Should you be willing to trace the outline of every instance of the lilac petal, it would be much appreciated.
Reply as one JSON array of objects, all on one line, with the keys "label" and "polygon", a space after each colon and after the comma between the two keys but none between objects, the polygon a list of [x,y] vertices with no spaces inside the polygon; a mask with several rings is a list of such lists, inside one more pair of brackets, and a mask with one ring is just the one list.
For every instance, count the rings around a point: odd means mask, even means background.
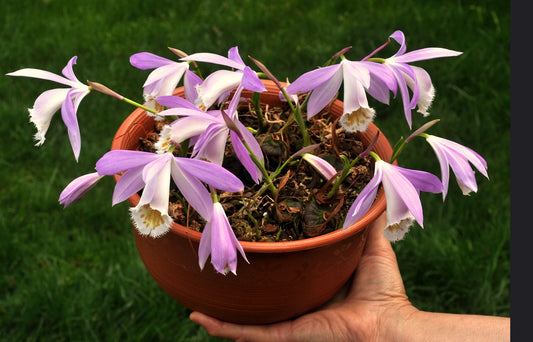
[{"label": "lilac petal", "polygon": [[59,203],[67,207],[78,200],[86,193],[96,185],[103,177],[94,172],[94,173],[87,174],[79,177],[75,179],[70,183],[67,186],[61,193],[59,199]]},{"label": "lilac petal", "polygon": [[[170,166],[170,162],[172,161],[173,157],[172,153],[162,153],[164,154],[159,154],[157,158],[150,162],[145,165],[143,169],[142,176],[143,181],[147,184],[153,181],[164,170]],[[170,168],[169,171],[170,173]]]},{"label": "lilac petal", "polygon": [[176,163],[176,159],[174,159],[171,170],[172,178],[180,191],[187,201],[206,221],[210,220],[212,213],[212,200],[210,195],[204,184],[201,183],[196,177]]},{"label": "lilac petal", "polygon": [[361,192],[351,206],[346,216],[342,229],[345,229],[349,227],[359,220],[369,210],[373,203],[376,197],[379,186],[382,181],[383,175],[381,168],[375,168],[374,176]]},{"label": "lilac petal", "polygon": [[246,66],[243,71],[242,84],[242,86],[246,89],[256,92],[262,92],[266,91],[266,89],[264,85],[258,77],[256,73],[250,68]]},{"label": "lilac petal", "polygon": [[306,153],[301,157],[305,160],[318,172],[327,180],[329,180],[334,177],[337,173],[337,171],[330,163],[323,159],[315,155],[308,153]]},{"label": "lilac petal", "polygon": [[154,153],[140,151],[126,150],[113,150],[108,152],[97,161],[96,168],[100,175],[114,175],[130,169],[145,165],[159,157],[159,155]]},{"label": "lilac petal", "polygon": [[29,77],[53,81],[59,83],[64,84],[70,86],[74,86],[75,82],[72,81],[60,76],[50,72],[43,70],[30,68],[25,68],[5,75],[12,76]]},{"label": "lilac petal", "polygon": [[192,153],[195,158],[204,159],[219,165],[222,165],[224,155],[224,151],[228,137],[229,129],[223,123],[215,122],[208,126],[203,134],[199,136]]},{"label": "lilac petal", "polygon": [[180,59],[182,61],[189,61],[204,62],[222,65],[241,70],[244,68],[244,63],[242,64],[230,59],[216,54],[210,53],[196,53]]},{"label": "lilac petal", "polygon": [[411,51],[400,56],[395,56],[394,61],[398,63],[408,63],[418,61],[444,57],[452,57],[457,56],[462,54],[462,52],[452,50],[443,48],[424,48],[417,50]]},{"label": "lilac petal", "polygon": [[396,54],[393,56],[399,56],[404,54],[406,50],[405,37],[402,31],[398,30],[389,36],[389,37],[397,41],[400,45],[400,47]]},{"label": "lilac petal", "polygon": [[238,250],[244,259],[248,262],[243,249],[236,237],[231,227],[221,204],[218,202],[213,204],[213,221],[211,231],[211,262],[216,270],[222,274],[226,274],[228,269],[233,273],[236,274],[237,262],[236,248]]},{"label": "lilac petal", "polygon": [[211,263],[217,272],[223,274],[227,274],[226,267],[234,273],[236,272],[237,258],[237,254],[231,236],[233,233],[227,218],[224,213],[218,214],[219,210],[214,210],[211,236]]},{"label": "lilac petal", "polygon": [[143,85],[145,94],[171,95],[179,82],[185,71],[188,67],[188,63],[172,63],[158,68],[151,72]]},{"label": "lilac petal", "polygon": [[238,48],[238,46],[236,46],[231,48],[230,48],[228,52],[228,58],[233,61],[242,65],[244,65],[245,64],[240,56]]},{"label": "lilac petal", "polygon": [[213,227],[213,223],[210,219],[206,224],[202,232],[202,235],[199,244],[198,254],[199,262],[199,266],[202,271],[208,258],[211,253],[211,238]]},{"label": "lilac petal", "polygon": [[199,85],[196,89],[198,93],[198,97],[197,101],[199,101],[207,108],[214,104],[221,95],[236,88],[242,82],[243,73],[225,70],[218,70],[208,76],[201,85]]},{"label": "lilac petal", "polygon": [[308,119],[312,117],[322,110],[335,96],[337,93],[343,80],[343,74],[340,68],[335,75],[325,82],[313,90],[309,98],[307,109],[307,117]]},{"label": "lilac petal", "polygon": [[171,124],[172,129],[171,134],[171,140],[178,144],[186,140],[195,136],[199,136],[205,132],[207,128],[213,121],[212,119],[208,119],[205,117],[189,116],[191,117],[185,117],[177,120]]},{"label": "lilac petal", "polygon": [[130,63],[135,67],[142,70],[153,69],[158,68],[165,65],[171,64],[176,62],[163,57],[158,56],[154,54],[147,52],[143,52],[134,54],[130,58]]},{"label": "lilac petal", "polygon": [[372,62],[362,61],[357,63],[364,65],[367,70],[369,71],[371,78],[378,79],[385,84],[386,88],[395,93],[397,85],[394,75],[388,67],[382,64]]},{"label": "lilac petal", "polygon": [[197,159],[175,157],[175,160],[182,170],[186,170],[186,172],[192,174],[203,182],[212,186],[217,189],[225,191],[234,192],[242,191],[244,187],[243,183],[233,174],[221,166],[213,163]]},{"label": "lilac petal", "polygon": [[443,188],[442,184],[438,177],[430,173],[423,171],[415,170],[404,168],[398,166],[394,166],[395,170],[406,177],[409,181],[418,190],[426,192],[437,193],[441,192]]},{"label": "lilac petal", "polygon": [[400,71],[395,69],[396,68],[391,68],[392,72],[393,72],[397,82],[401,97],[402,97],[403,106],[406,119],[410,128],[412,127],[412,121],[411,110],[413,107],[409,99],[409,93],[406,81]]},{"label": "lilac petal", "polygon": [[299,92],[307,92],[318,87],[335,76],[340,68],[340,64],[339,64],[329,66],[310,71],[304,74],[299,77],[286,88],[287,94],[296,94]]},{"label": "lilac petal", "polygon": [[198,96],[196,88],[196,86],[200,85],[203,81],[200,77],[192,72],[188,69],[187,69],[185,73],[184,82],[185,98],[192,103],[194,103]]},{"label": "lilac petal", "polygon": [[144,165],[134,168],[130,169],[123,174],[116,183],[113,194],[112,201],[113,206],[127,199],[139,191],[144,187],[145,183],[142,177],[142,173]]},{"label": "lilac petal", "polygon": [[478,189],[475,177],[475,174],[467,160],[463,158],[449,158],[449,164],[453,171],[459,183],[465,188],[469,189],[470,191],[477,192]]},{"label": "lilac petal", "polygon": [[65,101],[63,102],[61,112],[63,121],[68,129],[68,133],[70,142],[77,162],[78,160],[81,148],[81,139],[79,127],[76,115],[75,107],[73,102],[72,97],[76,90],[75,88],[72,88],[67,94]]},{"label": "lilac petal", "polygon": [[[168,108],[186,108],[191,110],[198,111],[198,108],[192,103],[186,99],[183,98],[178,96],[171,95],[169,96],[159,96],[154,99],[160,104]],[[160,114],[164,112],[160,112],[159,115],[166,115],[164,114]],[[169,114],[172,115],[177,115],[175,114]]]},{"label": "lilac petal", "polygon": [[423,216],[422,207],[419,196],[419,193],[410,181],[403,173],[398,171],[396,166],[394,166],[383,161],[376,162],[376,167],[383,167],[383,178],[382,182],[384,187],[387,203],[387,209],[390,215],[396,215],[394,222],[387,222],[390,224],[396,223],[405,217],[407,209],[423,228]]},{"label": "lilac petal", "polygon": [[237,157],[241,163],[250,175],[254,181],[257,185],[262,179],[262,175],[255,164],[252,160],[248,151],[238,136],[235,131],[230,131],[230,134],[233,148]]},{"label": "lilac petal", "polygon": [[77,56],[73,56],[68,62],[67,65],[63,68],[62,73],[66,78],[77,83],[81,83],[77,78],[74,73],[73,70],[73,65],[76,64]]}]

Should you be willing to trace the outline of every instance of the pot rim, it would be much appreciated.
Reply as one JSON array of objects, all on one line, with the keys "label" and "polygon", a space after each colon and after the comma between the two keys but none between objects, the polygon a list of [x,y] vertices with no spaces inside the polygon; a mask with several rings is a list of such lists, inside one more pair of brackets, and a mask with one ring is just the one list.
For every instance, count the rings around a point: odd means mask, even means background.
[{"label": "pot rim", "polygon": [[[263,242],[239,241],[245,252],[264,253],[281,253],[302,251],[334,243],[343,240],[364,230],[369,224],[377,219],[386,210],[386,201],[383,189],[380,189],[376,198],[373,204],[367,213],[351,226],[345,229],[341,229],[318,236],[295,241]],[[129,128],[137,123],[139,115],[145,116],[145,111],[139,108],[131,113],[123,122],[117,131],[112,143],[111,150],[120,149],[123,139]],[[177,223],[173,222],[169,233],[175,234],[188,239],[194,242],[199,243],[202,233],[188,228]],[[380,135],[376,143],[375,147],[380,149],[382,154],[389,158],[392,153],[392,148],[384,135],[380,131]],[[273,93],[277,95],[278,88],[271,80],[262,80],[268,92]],[[140,197],[137,193],[128,198],[131,207],[136,206],[140,202]],[[366,131],[370,133],[370,136],[374,136],[379,130],[375,124],[371,123]],[[183,86],[175,90],[174,95],[183,95]],[[251,92],[243,91],[242,96],[251,96]],[[115,181],[119,181],[120,175],[113,175]],[[370,141],[365,141],[366,145]]]}]

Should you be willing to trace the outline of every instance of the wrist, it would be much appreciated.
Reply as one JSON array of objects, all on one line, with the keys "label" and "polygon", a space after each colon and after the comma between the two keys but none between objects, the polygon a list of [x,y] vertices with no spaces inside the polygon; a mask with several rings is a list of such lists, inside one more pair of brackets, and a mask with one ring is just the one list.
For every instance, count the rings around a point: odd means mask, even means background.
[{"label": "wrist", "polygon": [[379,332],[378,341],[399,341],[397,342],[406,341],[412,341],[410,332],[422,313],[421,311],[416,308],[409,302],[407,302],[385,310],[381,316],[378,330]]}]

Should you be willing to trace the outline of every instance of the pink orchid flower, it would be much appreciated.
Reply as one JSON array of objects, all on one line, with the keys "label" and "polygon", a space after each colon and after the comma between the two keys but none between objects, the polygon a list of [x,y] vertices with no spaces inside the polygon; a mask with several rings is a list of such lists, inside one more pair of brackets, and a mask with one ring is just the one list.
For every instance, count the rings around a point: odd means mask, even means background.
[{"label": "pink orchid flower", "polygon": [[205,110],[209,108],[218,100],[225,98],[229,93],[240,85],[244,88],[256,92],[262,92],[266,90],[263,84],[256,74],[250,67],[246,66],[239,54],[237,45],[229,50],[227,58],[213,53],[196,53],[180,59],[183,61],[191,61],[212,63],[227,66],[237,70],[233,71],[227,70],[218,70],[208,76],[203,83],[196,86],[198,96],[195,103],[200,109]]},{"label": "pink orchid flower", "polygon": [[[418,106],[418,111],[426,116],[429,115],[427,111],[432,102],[434,95],[434,88],[429,75],[425,70],[419,67],[409,65],[408,63],[436,58],[457,56],[463,53],[462,52],[441,48],[424,48],[406,53],[405,37],[402,31],[398,30],[389,36],[399,43],[400,47],[396,54],[386,59],[384,65],[392,71],[402,98],[405,115],[410,128],[412,124],[411,110]],[[412,90],[413,94],[411,99],[409,99],[408,87]],[[397,88],[394,86],[391,90]]]},{"label": "pink orchid flower", "polygon": [[78,160],[81,148],[81,140],[79,127],[76,112],[81,101],[90,91],[89,87],[78,80],[73,71],[73,65],[76,64],[77,56],[73,56],[62,70],[63,77],[45,70],[29,68],[22,69],[6,74],[10,76],[16,76],[36,78],[48,80],[70,86],[70,88],[58,88],[49,90],[42,93],[35,101],[33,108],[29,109],[30,121],[37,127],[37,132],[34,137],[37,141],[36,146],[40,146],[44,143],[46,134],[53,116],[61,107],[62,119],[67,128],[70,142],[76,161]]},{"label": "pink orchid flower", "polygon": [[371,180],[358,196],[348,211],[343,227],[345,230],[359,219],[367,212],[374,201],[381,183],[383,186],[387,203],[387,225],[385,229],[385,234],[389,240],[394,241],[402,239],[407,232],[415,219],[423,228],[423,214],[421,202],[419,196],[419,191],[438,193],[443,190],[442,184],[438,178],[432,174],[427,172],[403,168],[378,159],[375,164],[375,173]]},{"label": "pink orchid flower", "polygon": [[427,135],[426,140],[434,150],[440,165],[442,181],[444,187],[443,192],[443,200],[446,196],[449,182],[449,172],[450,166],[456,177],[457,182],[464,195],[468,195],[472,191],[477,193],[477,185],[474,172],[469,162],[473,164],[478,171],[488,178],[487,167],[486,161],[476,152],[469,148],[452,141],[432,135]]}]

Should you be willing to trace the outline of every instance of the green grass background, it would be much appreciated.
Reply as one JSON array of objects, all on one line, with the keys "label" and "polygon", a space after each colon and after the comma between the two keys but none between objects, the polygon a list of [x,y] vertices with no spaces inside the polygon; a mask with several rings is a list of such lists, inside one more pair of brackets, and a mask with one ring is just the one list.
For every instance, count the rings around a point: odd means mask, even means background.
[{"label": "green grass background", "polygon": [[[356,61],[384,42],[391,33],[400,28],[407,37],[408,51],[435,45],[465,52],[459,57],[416,63],[430,72],[437,91],[431,114],[442,121],[430,131],[471,147],[485,157],[489,166],[490,181],[477,174],[479,192],[464,198],[453,179],[444,205],[441,196],[423,194],[425,229],[415,226],[405,239],[394,244],[409,298],[421,310],[510,316],[510,3],[503,1],[430,0],[380,1],[165,1],[117,0],[113,1],[23,0],[0,3],[0,63],[2,75],[28,66],[58,73],[74,54],[79,58],[74,69],[79,79],[101,82],[133,99],[141,99],[141,87],[149,71],[136,70],[129,63],[130,54],[147,51],[174,59],[167,47],[176,47],[188,53],[207,51],[225,55],[229,48],[237,44],[244,59],[250,55],[263,62],[281,79],[292,79],[319,65],[344,46],[353,46],[347,57]],[[126,202],[111,208],[112,179],[106,179],[78,203],[64,210],[57,202],[58,195],[71,179],[92,170],[97,159],[108,150],[114,132],[132,107],[99,94],[90,94],[81,104],[78,114],[82,137],[82,150],[79,163],[75,163],[59,113],[53,120],[43,147],[33,147],[34,126],[28,122],[27,110],[40,93],[57,85],[48,81],[0,76],[0,323],[0,341],[217,341],[187,319],[189,311],[161,291],[145,270],[135,248]],[[391,140],[409,133],[398,99],[389,107],[374,102],[378,115],[376,122]],[[413,142],[412,151],[402,156],[402,165],[441,174],[431,148],[422,140]],[[414,113],[414,128],[427,120]],[[396,44],[381,56],[396,52]]]}]

